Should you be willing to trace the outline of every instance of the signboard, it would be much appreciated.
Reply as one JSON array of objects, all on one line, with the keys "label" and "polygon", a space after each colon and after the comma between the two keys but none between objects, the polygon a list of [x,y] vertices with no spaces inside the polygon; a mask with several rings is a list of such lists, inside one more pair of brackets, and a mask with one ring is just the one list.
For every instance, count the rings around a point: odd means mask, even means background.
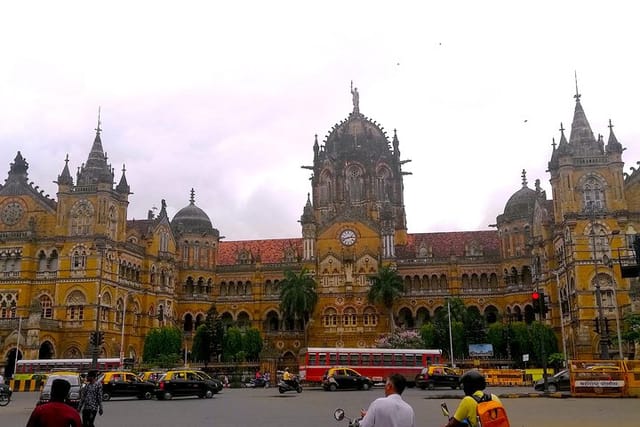
[{"label": "signboard", "polygon": [[494,355],[493,348],[492,344],[469,344],[469,357],[491,357]]},{"label": "signboard", "polygon": [[574,385],[577,387],[599,387],[603,388],[612,387],[624,387],[624,380],[576,380]]},{"label": "signboard", "polygon": [[523,362],[525,362],[529,361],[529,354],[523,354],[522,357]]}]

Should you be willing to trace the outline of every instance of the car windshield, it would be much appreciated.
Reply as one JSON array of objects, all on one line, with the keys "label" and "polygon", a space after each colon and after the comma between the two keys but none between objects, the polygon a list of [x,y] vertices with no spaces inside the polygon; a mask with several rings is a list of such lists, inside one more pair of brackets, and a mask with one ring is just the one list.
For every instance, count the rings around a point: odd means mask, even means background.
[{"label": "car windshield", "polygon": [[208,380],[212,379],[209,375],[204,372],[200,371],[198,371],[197,374],[203,378]]},{"label": "car windshield", "polygon": [[555,374],[553,377],[556,378],[562,377],[564,375],[569,371],[565,370],[562,370],[564,371],[561,371]]},{"label": "car windshield", "polygon": [[67,381],[73,386],[78,385],[80,384],[79,379],[79,377],[74,375],[51,375],[47,380],[45,387],[50,388],[54,379],[63,379]]}]

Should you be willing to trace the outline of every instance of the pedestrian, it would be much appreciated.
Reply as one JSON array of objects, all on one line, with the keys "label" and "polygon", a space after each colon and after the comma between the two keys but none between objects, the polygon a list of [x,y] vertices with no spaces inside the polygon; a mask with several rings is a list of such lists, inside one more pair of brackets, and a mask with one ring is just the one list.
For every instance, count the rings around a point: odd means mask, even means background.
[{"label": "pedestrian", "polygon": [[98,413],[101,417],[103,415],[102,398],[102,386],[100,382],[97,382],[97,371],[90,371],[87,375],[87,379],[88,383],[81,390],[81,395],[79,407],[79,410],[82,414],[83,427],[95,427],[94,421]]},{"label": "pedestrian", "polygon": [[27,427],[82,427],[82,422],[78,412],[73,408],[64,402],[69,393],[71,386],[68,381],[59,378],[53,380],[51,388],[50,402],[38,406],[33,410],[27,424]]},{"label": "pedestrian", "polygon": [[415,427],[415,414],[413,408],[400,397],[406,387],[407,382],[404,376],[398,373],[394,373],[388,377],[384,387],[385,397],[374,400],[366,411],[362,408],[361,413],[362,419],[359,423],[359,427]]},{"label": "pedestrian", "polygon": [[0,376],[0,384],[4,384],[4,377],[1,373]]},{"label": "pedestrian", "polygon": [[492,418],[494,422],[492,425],[500,426],[509,425],[509,422],[501,402],[499,398],[494,394],[487,394],[482,391],[486,388],[486,379],[478,370],[470,370],[463,375],[460,379],[460,383],[465,395],[461,401],[453,416],[449,420],[445,427],[478,427],[479,421],[485,421],[480,413],[478,409],[481,403],[484,407],[489,401],[493,405],[492,412],[493,410]]}]

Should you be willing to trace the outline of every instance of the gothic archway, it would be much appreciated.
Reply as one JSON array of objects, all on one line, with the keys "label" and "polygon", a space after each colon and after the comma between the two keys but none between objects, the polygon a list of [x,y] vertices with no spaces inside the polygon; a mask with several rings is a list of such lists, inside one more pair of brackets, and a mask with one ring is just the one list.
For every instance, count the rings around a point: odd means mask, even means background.
[{"label": "gothic archway", "polygon": [[52,359],[55,353],[54,350],[52,343],[50,341],[46,340],[40,346],[38,355],[38,359]]},{"label": "gothic archway", "polygon": [[[4,374],[4,377],[8,379],[12,377],[15,371],[16,355],[16,349],[15,347],[8,351],[6,358]],[[18,350],[17,353],[17,359],[20,360],[23,358],[23,352]]]}]

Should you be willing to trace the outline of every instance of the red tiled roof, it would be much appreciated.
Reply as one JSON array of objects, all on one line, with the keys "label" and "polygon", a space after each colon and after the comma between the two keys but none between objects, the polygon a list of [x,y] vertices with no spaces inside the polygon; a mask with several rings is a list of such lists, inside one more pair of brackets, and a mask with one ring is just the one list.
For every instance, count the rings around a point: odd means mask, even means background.
[{"label": "red tiled roof", "polygon": [[296,253],[296,259],[302,256],[302,238],[294,238],[292,239],[247,240],[245,241],[221,241],[218,250],[218,256],[217,265],[233,265],[237,264],[238,256],[242,251],[249,251],[253,260],[259,259],[263,264],[280,263],[285,262],[285,250],[292,247]]},{"label": "red tiled roof", "polygon": [[497,256],[500,252],[500,245],[497,231],[493,230],[487,230],[483,231],[444,232],[428,233],[417,233],[408,235],[408,244],[404,247],[399,247],[396,255],[400,258],[410,258],[416,256],[423,241],[426,248],[431,248],[432,252],[434,258],[444,258],[452,255],[459,256],[465,256],[465,247],[475,243],[482,252],[484,256]]}]

